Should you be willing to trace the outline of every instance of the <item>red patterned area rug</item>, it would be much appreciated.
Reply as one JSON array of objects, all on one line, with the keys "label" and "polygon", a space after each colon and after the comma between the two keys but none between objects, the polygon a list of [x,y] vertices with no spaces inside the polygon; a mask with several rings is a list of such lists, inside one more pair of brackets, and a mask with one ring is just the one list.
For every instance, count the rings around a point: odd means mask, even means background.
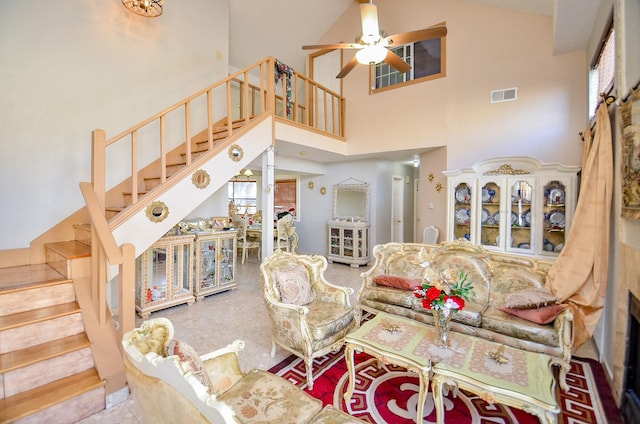
[{"label": "red patterned area rug", "polygon": [[[326,404],[330,404],[354,416],[369,422],[379,424],[386,423],[393,424],[414,423],[417,408],[418,388],[418,377],[402,367],[389,366],[377,367],[377,360],[366,354],[356,352],[356,388],[350,404],[346,405],[343,399],[348,383],[347,368],[342,351],[315,359],[314,364],[314,388],[310,392],[306,386],[306,375],[303,361],[292,355],[269,370],[289,380]],[[561,424],[612,424],[621,422],[606,382],[595,380],[593,368],[601,372],[601,365],[594,361],[574,359],[567,379],[570,389],[566,392],[557,389],[557,399],[563,409],[557,421]],[[498,404],[491,405],[471,393],[461,390],[456,398],[449,394],[445,400],[445,422],[459,424],[502,423],[539,424],[538,418],[523,411]],[[423,424],[436,423],[433,399],[430,391],[425,404]]]}]

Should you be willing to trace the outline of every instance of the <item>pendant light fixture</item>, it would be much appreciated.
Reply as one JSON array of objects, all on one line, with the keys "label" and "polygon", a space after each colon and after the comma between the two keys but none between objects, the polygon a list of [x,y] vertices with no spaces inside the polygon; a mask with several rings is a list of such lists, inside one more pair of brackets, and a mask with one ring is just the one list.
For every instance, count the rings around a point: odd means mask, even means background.
[{"label": "pendant light fixture", "polygon": [[122,0],[123,5],[132,12],[141,16],[148,17],[157,17],[161,15],[163,11],[164,0]]}]

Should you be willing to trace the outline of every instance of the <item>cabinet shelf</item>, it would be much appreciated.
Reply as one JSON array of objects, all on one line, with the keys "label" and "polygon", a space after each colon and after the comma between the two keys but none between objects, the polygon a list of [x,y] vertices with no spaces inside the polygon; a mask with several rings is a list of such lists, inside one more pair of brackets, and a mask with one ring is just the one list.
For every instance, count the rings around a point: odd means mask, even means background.
[{"label": "cabinet shelf", "polygon": [[[540,257],[556,257],[566,242],[575,208],[578,167],[559,164],[545,164],[531,157],[491,158],[477,162],[470,168],[443,172],[447,178],[447,240],[465,238],[475,244],[485,246],[491,250]],[[464,224],[460,216],[462,207],[466,209],[471,220]],[[548,220],[551,215],[552,222],[564,224],[564,227],[552,228]],[[470,202],[462,203],[463,197]]]},{"label": "cabinet shelf", "polygon": [[327,258],[328,262],[333,262],[346,263],[356,267],[360,265],[366,265],[369,261],[369,233],[370,227],[368,223],[362,222],[354,222],[338,220],[333,220],[328,223],[329,242]]}]

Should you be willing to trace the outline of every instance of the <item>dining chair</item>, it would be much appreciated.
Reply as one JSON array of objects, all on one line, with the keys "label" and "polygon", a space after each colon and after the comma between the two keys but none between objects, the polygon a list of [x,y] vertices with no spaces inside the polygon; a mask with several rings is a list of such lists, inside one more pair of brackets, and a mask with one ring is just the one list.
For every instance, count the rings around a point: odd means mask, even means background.
[{"label": "dining chair", "polygon": [[274,248],[280,250],[285,250],[283,251],[294,253],[298,245],[298,237],[295,226],[293,225],[294,219],[291,214],[286,214],[277,221],[277,235]]},{"label": "dining chair", "polygon": [[245,219],[236,215],[233,217],[232,224],[233,228],[237,230],[237,249],[242,249],[242,256],[241,263],[244,264],[247,257],[248,251],[252,249],[257,249],[257,255],[258,261],[260,261],[261,255],[261,241],[250,240],[247,236],[247,227],[248,225]]}]

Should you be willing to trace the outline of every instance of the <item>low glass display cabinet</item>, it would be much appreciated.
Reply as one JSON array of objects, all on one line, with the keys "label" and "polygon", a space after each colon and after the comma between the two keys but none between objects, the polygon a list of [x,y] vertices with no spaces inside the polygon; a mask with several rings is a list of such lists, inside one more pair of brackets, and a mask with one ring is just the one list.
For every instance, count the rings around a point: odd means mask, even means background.
[{"label": "low glass display cabinet", "polygon": [[229,231],[201,232],[195,232],[195,269],[194,294],[197,301],[201,301],[205,296],[223,291],[232,289],[237,286],[235,278],[236,253],[237,241],[237,231]]},{"label": "low glass display cabinet", "polygon": [[140,317],[145,318],[149,317],[152,312],[185,303],[190,304],[195,302],[192,285],[193,277],[193,268],[192,263],[194,240],[194,234],[189,235],[167,236],[160,239],[136,259],[136,310]]}]

